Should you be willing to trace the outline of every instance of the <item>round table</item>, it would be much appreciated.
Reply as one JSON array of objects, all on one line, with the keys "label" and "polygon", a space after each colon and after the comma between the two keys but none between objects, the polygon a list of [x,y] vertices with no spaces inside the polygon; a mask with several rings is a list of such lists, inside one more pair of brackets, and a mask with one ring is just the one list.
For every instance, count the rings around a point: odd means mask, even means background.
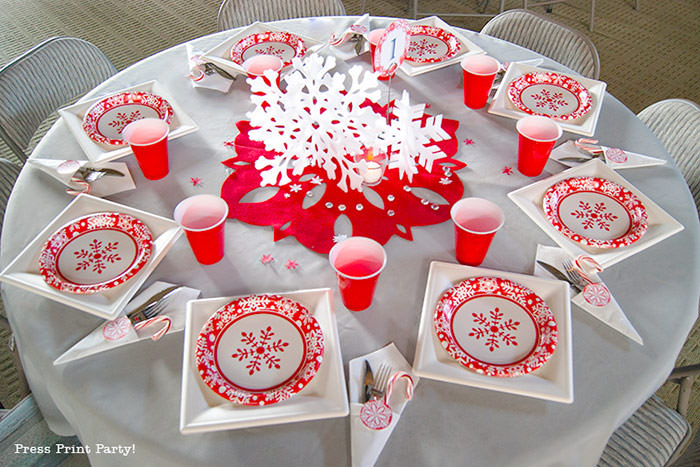
[{"label": "round table", "polygon": [[[641,347],[579,309],[572,306],[574,403],[565,404],[423,379],[378,460],[378,465],[594,465],[613,431],[665,381],[696,317],[700,282],[698,217],[689,191],[676,165],[671,161],[664,166],[626,170],[622,175],[686,227],[683,231],[607,269],[602,275],[645,343]],[[50,427],[59,434],[77,434],[85,446],[108,445],[136,446],[130,456],[90,454],[94,465],[238,465],[349,465],[349,420],[341,418],[190,435],[178,432],[183,334],[168,335],[156,344],[141,342],[56,368],[52,361],[103,321],[98,318],[4,283],[3,298],[32,391]],[[453,228],[450,222],[412,229],[413,242],[395,236],[385,245],[389,263],[380,278],[372,308],[355,314],[343,307],[326,255],[316,254],[290,237],[273,243],[272,229],[228,220],[226,259],[215,266],[199,266],[182,236],[146,282],[161,280],[199,288],[204,298],[332,286],[344,362],[393,342],[410,362],[413,357],[428,269],[432,260],[454,262]],[[187,75],[185,45],[179,45],[143,60],[114,76],[90,94],[103,94],[156,78],[199,125],[199,131],[170,142],[171,174],[156,182],[144,180],[133,157],[126,157],[138,189],[111,196],[111,200],[169,218],[180,199],[196,193],[218,193],[227,173],[221,162],[234,154],[223,142],[234,139],[237,123],[251,107],[248,86],[242,78],[236,81],[228,94],[193,88]],[[464,196],[481,196],[498,202],[507,221],[494,240],[483,267],[526,274],[532,272],[537,244],[555,245],[505,194],[535,181],[515,171],[517,138],[514,120],[468,109],[462,104],[461,69],[454,65],[415,77],[400,76],[392,82],[395,93],[408,89],[413,103],[429,102],[431,112],[460,121],[458,158],[469,164],[459,175],[465,186]],[[34,236],[72,200],[63,188],[38,170],[25,166],[10,197],[2,238],[2,265],[7,265]],[[605,96],[595,138],[635,152],[669,158],[661,144],[625,106],[609,94]],[[33,157],[72,159],[85,157],[64,123],[59,120],[36,148]],[[278,27],[321,40],[351,24],[351,17],[279,21]],[[532,51],[464,30],[465,36],[503,62],[537,57]],[[229,30],[194,40],[191,45],[204,52],[233,33]],[[357,62],[369,68],[368,54],[338,64],[338,72]],[[262,253],[276,258],[271,268],[260,263]],[[390,19],[372,18],[372,27],[384,26]],[[293,271],[283,266],[290,258],[300,265]],[[193,186],[191,176],[201,178],[201,186]]]}]

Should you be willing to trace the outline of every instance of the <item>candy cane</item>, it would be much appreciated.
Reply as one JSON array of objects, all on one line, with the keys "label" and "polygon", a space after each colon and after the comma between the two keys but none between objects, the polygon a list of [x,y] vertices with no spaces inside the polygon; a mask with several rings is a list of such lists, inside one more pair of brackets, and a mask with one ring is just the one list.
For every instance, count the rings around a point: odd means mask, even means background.
[{"label": "candy cane", "polygon": [[574,260],[574,270],[587,284],[591,284],[596,282],[591,279],[587,273],[584,268],[584,263],[589,263],[597,272],[601,272],[604,270],[597,261],[591,257],[586,255],[578,255]]},{"label": "candy cane", "polygon": [[403,378],[407,379],[405,394],[406,400],[411,400],[413,396],[414,387],[414,383],[412,377],[404,371],[399,371],[394,373],[388,382],[384,397],[385,403],[388,405],[392,393],[395,385],[399,379]]},{"label": "candy cane", "polygon": [[134,329],[139,330],[149,325],[159,323],[163,323],[163,326],[151,337],[153,341],[157,341],[167,333],[171,326],[172,321],[169,317],[163,316],[157,316],[134,324]]},{"label": "candy cane", "polygon": [[190,74],[186,76],[196,82],[200,81],[206,76],[205,69],[203,65],[204,61],[201,55],[197,54],[192,56],[191,61],[194,65],[191,70]]},{"label": "candy cane", "polygon": [[592,146],[599,142],[595,139],[583,138],[579,138],[574,142],[575,146],[583,150],[592,154],[599,153],[603,151],[600,146]]},{"label": "candy cane", "polygon": [[89,183],[76,177],[72,177],[70,182],[76,185],[78,185],[83,189],[79,189],[67,188],[65,193],[75,196],[82,193],[90,193],[91,187]]}]

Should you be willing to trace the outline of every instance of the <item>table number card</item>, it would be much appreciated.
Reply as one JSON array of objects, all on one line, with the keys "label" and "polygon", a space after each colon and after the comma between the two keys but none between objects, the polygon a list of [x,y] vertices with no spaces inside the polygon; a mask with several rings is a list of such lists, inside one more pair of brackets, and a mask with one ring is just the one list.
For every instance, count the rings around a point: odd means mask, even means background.
[{"label": "table number card", "polygon": [[376,70],[383,76],[393,75],[395,71],[404,61],[407,54],[409,43],[409,28],[408,23],[404,20],[398,20],[389,25],[377,44],[374,57]]}]

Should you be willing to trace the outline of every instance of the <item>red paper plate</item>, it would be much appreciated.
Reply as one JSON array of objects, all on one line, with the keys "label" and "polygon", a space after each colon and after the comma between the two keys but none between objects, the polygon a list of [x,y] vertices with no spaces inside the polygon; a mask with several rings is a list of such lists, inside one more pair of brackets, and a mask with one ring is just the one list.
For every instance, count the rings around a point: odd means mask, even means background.
[{"label": "red paper plate", "polygon": [[503,278],[479,276],[465,280],[445,292],[439,300],[434,313],[434,327],[439,340],[447,352],[462,365],[471,370],[484,375],[500,377],[513,377],[530,373],[545,364],[555,351],[558,340],[558,329],[554,316],[545,302],[533,291],[522,285]]},{"label": "red paper plate", "polygon": [[170,125],[174,112],[168,101],[161,97],[147,92],[123,92],[105,98],[95,103],[86,113],[83,119],[83,129],[92,140],[98,143],[113,145],[126,145],[122,138],[121,133],[124,127],[133,121],[145,118],[156,118],[164,120]]},{"label": "red paper plate", "polygon": [[247,36],[236,43],[231,50],[232,61],[238,64],[242,64],[247,59],[255,55],[273,55],[277,56],[282,60],[285,67],[291,64],[292,58],[297,56],[302,57],[306,52],[306,48],[303,41],[300,37],[290,33],[284,32],[264,32]]},{"label": "red paper plate", "polygon": [[254,295],[233,301],[216,311],[203,326],[196,343],[195,358],[198,372],[205,384],[221,397],[237,404],[256,406],[269,405],[288,399],[303,389],[315,376],[321,364],[324,350],[323,334],[317,321],[305,307],[291,299],[275,295]]},{"label": "red paper plate", "polygon": [[81,217],[62,227],[51,235],[42,249],[39,259],[39,272],[47,284],[61,291],[78,294],[90,294],[115,287],[125,282],[142,269],[151,256],[153,237],[147,226],[141,221],[127,214],[111,212],[99,212]]},{"label": "red paper plate", "polygon": [[409,32],[409,45],[406,60],[415,63],[435,63],[444,61],[456,55],[461,50],[461,44],[457,38],[451,33],[441,28],[425,25],[415,25],[410,27]]},{"label": "red paper plate", "polygon": [[573,120],[586,114],[592,107],[592,97],[588,90],[580,83],[572,78],[554,72],[533,72],[521,76],[510,83],[508,87],[508,96],[512,103],[520,110],[529,114],[546,116],[562,120]]},{"label": "red paper plate", "polygon": [[646,210],[642,202],[628,189],[606,179],[591,177],[574,177],[559,182],[548,189],[543,197],[543,210],[551,225],[569,238],[580,243],[599,248],[617,248],[627,246],[639,240],[649,227]]}]

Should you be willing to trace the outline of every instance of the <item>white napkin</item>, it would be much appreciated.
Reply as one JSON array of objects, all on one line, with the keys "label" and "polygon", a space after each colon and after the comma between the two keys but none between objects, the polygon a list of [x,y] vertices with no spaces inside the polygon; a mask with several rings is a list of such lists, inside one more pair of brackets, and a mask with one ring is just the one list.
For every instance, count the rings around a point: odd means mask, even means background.
[{"label": "white napkin", "polygon": [[188,58],[189,73],[188,77],[191,79],[193,87],[199,87],[211,89],[226,93],[230,90],[233,81],[217,73],[207,75],[204,71],[204,64],[206,60],[202,57],[204,53],[199,51],[194,50],[189,42],[186,47]]},{"label": "white napkin", "polygon": [[373,430],[366,427],[360,419],[360,412],[362,405],[364,382],[364,365],[365,359],[370,365],[376,378],[378,370],[382,363],[386,363],[395,371],[403,371],[412,377],[414,386],[418,383],[419,378],[413,374],[410,366],[392,342],[385,347],[361,357],[351,360],[348,365],[349,381],[351,440],[351,457],[353,466],[372,466],[378,458],[383,448],[398,422],[406,403],[404,390],[405,382],[398,383],[389,401],[393,413],[390,425],[382,430]]},{"label": "white napkin", "polygon": [[[333,33],[329,39],[329,45],[335,46],[335,52],[338,57],[344,60],[348,60],[354,57],[368,52],[370,49],[368,36],[370,31],[369,26],[370,28],[369,14],[365,14],[352,24],[338,36]],[[354,35],[360,35],[364,37],[364,41],[359,54],[355,51],[356,41],[350,41]]]},{"label": "white napkin", "polygon": [[[77,194],[81,192],[86,192],[94,196],[102,197],[121,192],[135,189],[135,184],[128,168],[126,164],[113,162],[97,164],[84,160],[80,161],[70,160],[38,159],[28,159],[28,163],[40,169],[61,182]],[[124,174],[124,177],[110,175],[106,175],[99,179],[89,184],[89,191],[85,191],[88,187],[81,183],[73,180],[74,175],[81,167],[102,168],[107,168],[116,170]]]},{"label": "white napkin", "polygon": [[[115,320],[105,322],[56,359],[52,364],[57,365],[63,364],[136,342],[148,339],[160,328],[160,324],[154,324],[137,331],[130,325],[123,330],[123,337],[114,340],[106,339],[105,327],[115,326],[115,324],[120,318],[129,320],[125,316],[158,292],[172,285],[166,282],[158,281],[137,295],[126,307],[120,317]],[[190,300],[196,299],[201,294],[199,290],[187,287],[183,287],[175,292],[165,308],[158,316],[168,317],[171,321],[170,328],[167,333],[169,334],[183,330],[185,326],[185,315],[186,303]]]},{"label": "white napkin", "polygon": [[[571,301],[579,307],[622,334],[641,345],[643,345],[642,337],[638,333],[632,325],[621,308],[608,289],[607,293],[596,297],[581,292],[572,297]],[[560,264],[567,258],[573,260],[567,252],[561,248],[538,245],[537,249],[536,260],[549,264],[561,270]],[[554,277],[535,261],[534,275],[542,277]],[[587,273],[593,281],[600,281],[599,275],[593,273]],[[601,303],[607,301],[609,293],[609,301],[604,305],[596,305],[596,303]],[[604,282],[599,282],[604,286]],[[596,301],[601,298],[601,302]]]},{"label": "white napkin", "polygon": [[[618,148],[612,148],[600,145],[604,152],[602,157],[606,164],[613,169],[619,169],[661,165],[666,164],[665,160],[622,150]],[[586,154],[580,151],[575,145],[574,140],[570,140],[555,148],[552,152],[550,157],[565,165],[572,167],[587,161],[574,161],[560,160],[564,157],[580,157],[585,158]]]}]

